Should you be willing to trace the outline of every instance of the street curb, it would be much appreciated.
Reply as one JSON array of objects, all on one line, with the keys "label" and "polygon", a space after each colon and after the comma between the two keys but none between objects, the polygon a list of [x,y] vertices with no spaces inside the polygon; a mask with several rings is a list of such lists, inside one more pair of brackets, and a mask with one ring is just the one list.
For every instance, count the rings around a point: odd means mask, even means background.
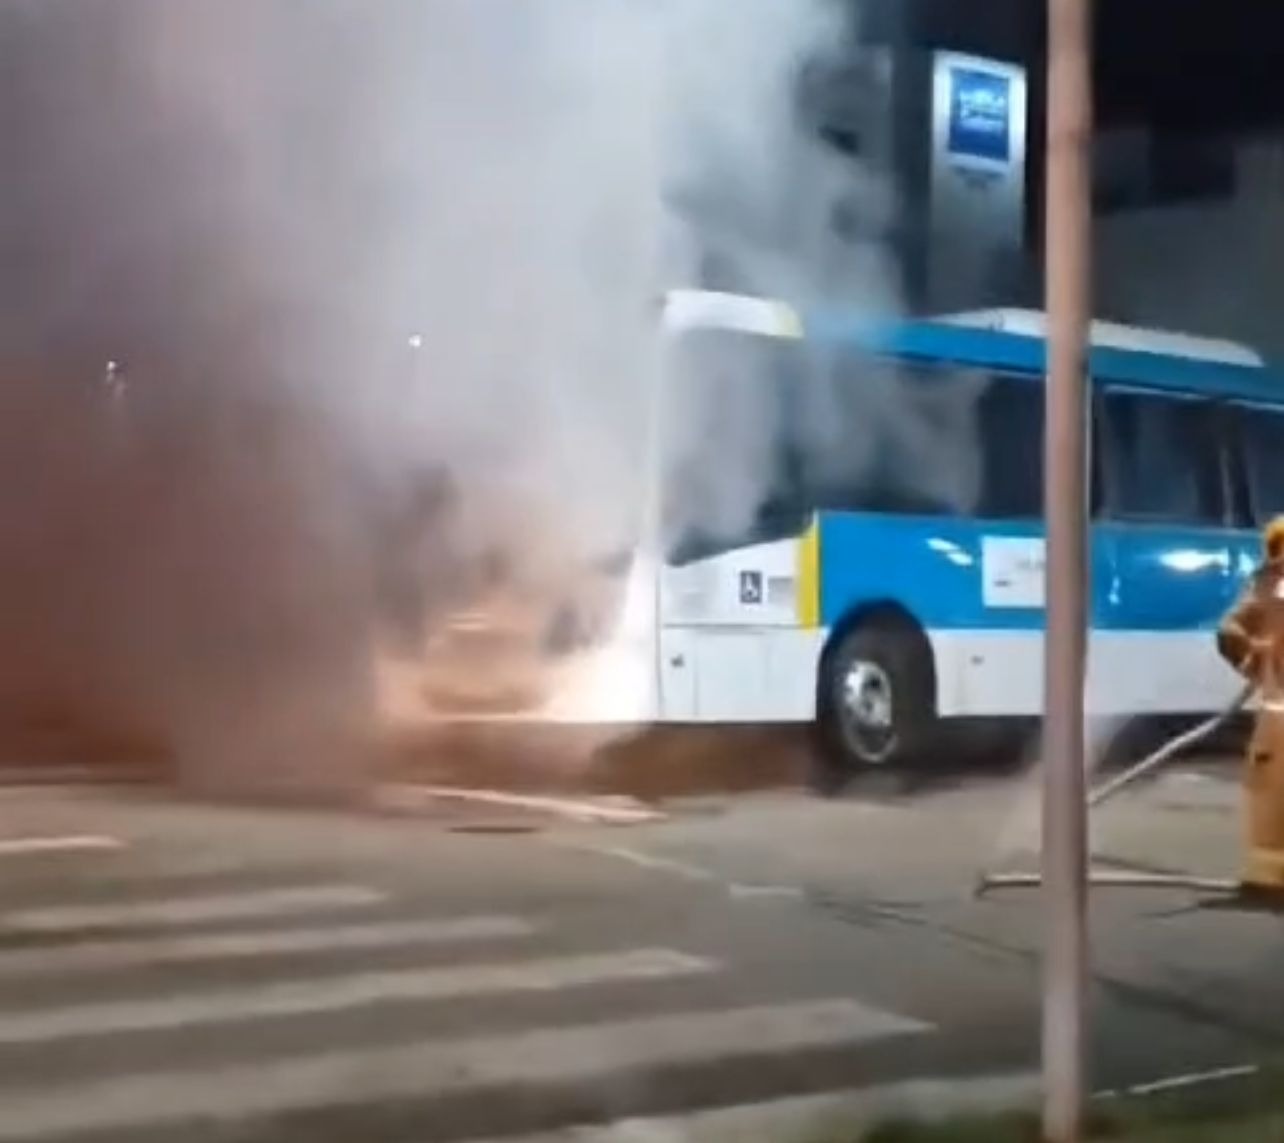
[{"label": "street curb", "polygon": [[[1042,1082],[1038,1073],[1017,1073],[997,1076],[954,1079],[922,1079],[824,1094],[705,1110],[674,1116],[622,1119],[608,1124],[575,1126],[556,1131],[506,1139],[501,1143],[743,1143],[751,1139],[770,1140],[774,1143],[814,1143],[818,1140],[847,1139],[855,1143],[864,1133],[889,1120],[906,1119],[924,1123],[960,1115],[984,1114],[1037,1108]],[[498,1143],[502,1141],[475,1139],[467,1143]]]},{"label": "street curb", "polygon": [[140,785],[158,784],[164,781],[165,775],[162,768],[120,763],[93,765],[58,765],[0,766],[0,789],[12,789],[73,786]]},{"label": "street curb", "polygon": [[375,787],[371,799],[374,808],[388,812],[410,813],[436,810],[447,804],[481,807],[538,815],[584,824],[611,825],[630,825],[649,824],[665,820],[665,814],[644,804],[636,799],[618,796],[568,796],[527,794],[495,789],[432,785],[412,783],[384,783]]}]

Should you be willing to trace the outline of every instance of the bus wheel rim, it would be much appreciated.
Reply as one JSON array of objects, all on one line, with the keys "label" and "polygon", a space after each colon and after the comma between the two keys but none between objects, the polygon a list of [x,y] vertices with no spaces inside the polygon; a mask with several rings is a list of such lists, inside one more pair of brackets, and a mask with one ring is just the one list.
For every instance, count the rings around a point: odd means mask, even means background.
[{"label": "bus wheel rim", "polygon": [[862,756],[871,761],[880,761],[886,758],[895,746],[894,699],[891,678],[880,664],[867,660],[855,660],[841,679],[840,698],[844,721],[854,745]]}]

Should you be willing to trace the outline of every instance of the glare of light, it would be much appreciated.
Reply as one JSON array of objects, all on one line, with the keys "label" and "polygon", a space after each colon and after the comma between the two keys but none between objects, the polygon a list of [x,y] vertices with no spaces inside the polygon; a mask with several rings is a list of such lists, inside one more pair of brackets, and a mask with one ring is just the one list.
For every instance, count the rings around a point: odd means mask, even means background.
[{"label": "glare of light", "polygon": [[1227,565],[1227,557],[1222,554],[1194,549],[1175,549],[1161,554],[1159,560],[1166,568],[1181,573],[1194,573]]},{"label": "glare of light", "polygon": [[973,567],[975,562],[973,555],[956,543],[942,538],[931,538],[927,541],[929,548],[942,555],[953,564],[960,567]]},{"label": "glare of light", "polygon": [[106,364],[102,382],[114,399],[123,394],[125,389],[125,380],[121,371],[121,363],[115,359],[109,359]]},{"label": "glare of light", "polygon": [[419,350],[423,345],[423,336],[418,333],[414,333],[408,339],[408,344],[411,349]]},{"label": "glare of light", "polygon": [[595,724],[636,725],[654,719],[656,710],[655,671],[657,640],[655,581],[657,570],[653,561],[638,556],[630,569],[618,618],[611,636],[600,646],[574,658],[542,714],[550,720]]}]

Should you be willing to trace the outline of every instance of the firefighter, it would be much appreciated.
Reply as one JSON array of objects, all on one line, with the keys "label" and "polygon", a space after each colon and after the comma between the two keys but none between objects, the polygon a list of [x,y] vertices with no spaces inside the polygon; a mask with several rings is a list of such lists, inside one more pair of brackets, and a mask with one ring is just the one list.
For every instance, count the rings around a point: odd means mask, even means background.
[{"label": "firefighter", "polygon": [[1284,898],[1284,515],[1273,519],[1263,532],[1264,559],[1219,627],[1216,643],[1223,658],[1244,677],[1257,685],[1260,703],[1248,749],[1245,774],[1247,853],[1243,875],[1243,889],[1250,894]]}]

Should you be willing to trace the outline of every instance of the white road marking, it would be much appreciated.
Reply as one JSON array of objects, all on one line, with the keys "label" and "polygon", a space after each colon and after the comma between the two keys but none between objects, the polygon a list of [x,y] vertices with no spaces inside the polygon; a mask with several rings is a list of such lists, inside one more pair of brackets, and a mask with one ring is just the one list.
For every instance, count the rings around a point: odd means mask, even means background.
[{"label": "white road marking", "polygon": [[97,927],[177,925],[260,917],[277,917],[323,910],[369,907],[388,901],[388,895],[378,889],[354,885],[329,885],[174,898],[111,904],[87,904],[38,907],[0,915],[0,931],[57,932]]},{"label": "white road marking", "polygon": [[201,995],[94,1003],[58,1008],[0,1013],[0,1044],[31,1044],[81,1036],[178,1029],[197,1024],[214,1025],[342,1011],[386,1001],[429,1001],[473,995],[543,991],[631,981],[652,980],[714,972],[717,962],[665,949],[639,949],[617,953],[490,964],[363,973],[322,980],[294,981],[223,990]]},{"label": "white road marking", "polygon": [[366,1100],[407,1098],[428,1099],[481,1088],[598,1080],[633,1070],[833,1048],[931,1031],[930,1025],[842,998],[784,1005],[671,1015],[587,1025],[508,1032],[497,1036],[333,1052],[303,1059],[265,1061],[197,1072],[165,1072],[5,1091],[0,1141],[33,1141],[81,1131],[140,1131],[202,1118],[217,1124]]},{"label": "white road marking", "polygon": [[559,842],[560,847],[611,857],[644,869],[671,874],[686,880],[704,883],[719,883],[719,878],[708,870],[696,865],[626,847],[606,846],[565,845]]},{"label": "white road marking", "polygon": [[552,814],[582,823],[637,824],[662,820],[665,815],[627,799],[584,799],[539,795],[525,795],[498,790],[407,784],[380,787],[373,795],[377,806],[388,809],[416,809],[436,801],[455,801]]},{"label": "white road marking", "polygon": [[730,896],[735,899],[771,899],[794,900],[802,899],[804,895],[801,889],[795,886],[764,885],[732,883],[727,886]]},{"label": "white road marking", "polygon": [[726,881],[714,872],[698,865],[627,847],[587,845],[565,842],[559,839],[551,842],[558,847],[614,858],[647,870],[666,873],[691,882],[716,885],[722,888],[734,899],[800,899],[803,895],[802,890],[793,886],[768,885]]},{"label": "white road marking", "polygon": [[337,952],[481,940],[515,939],[532,935],[537,927],[515,916],[475,916],[432,920],[397,921],[295,929],[97,941],[64,947],[28,948],[0,951],[0,977],[32,976],[81,971],[105,971],[139,966],[324,952]]},{"label": "white road marking", "polygon": [[117,838],[103,835],[65,835],[61,836],[37,836],[0,839],[0,857],[61,852],[92,851],[113,851],[125,848],[125,842]]},{"label": "white road marking", "polygon": [[1177,1075],[1146,1083],[1130,1086],[1121,1091],[1111,1090],[1098,1093],[1094,1098],[1103,1100],[1119,1098],[1123,1096],[1150,1096],[1241,1078],[1246,1078],[1257,1075],[1261,1070],[1259,1066],[1250,1064],[1228,1067],[1201,1072]]}]

